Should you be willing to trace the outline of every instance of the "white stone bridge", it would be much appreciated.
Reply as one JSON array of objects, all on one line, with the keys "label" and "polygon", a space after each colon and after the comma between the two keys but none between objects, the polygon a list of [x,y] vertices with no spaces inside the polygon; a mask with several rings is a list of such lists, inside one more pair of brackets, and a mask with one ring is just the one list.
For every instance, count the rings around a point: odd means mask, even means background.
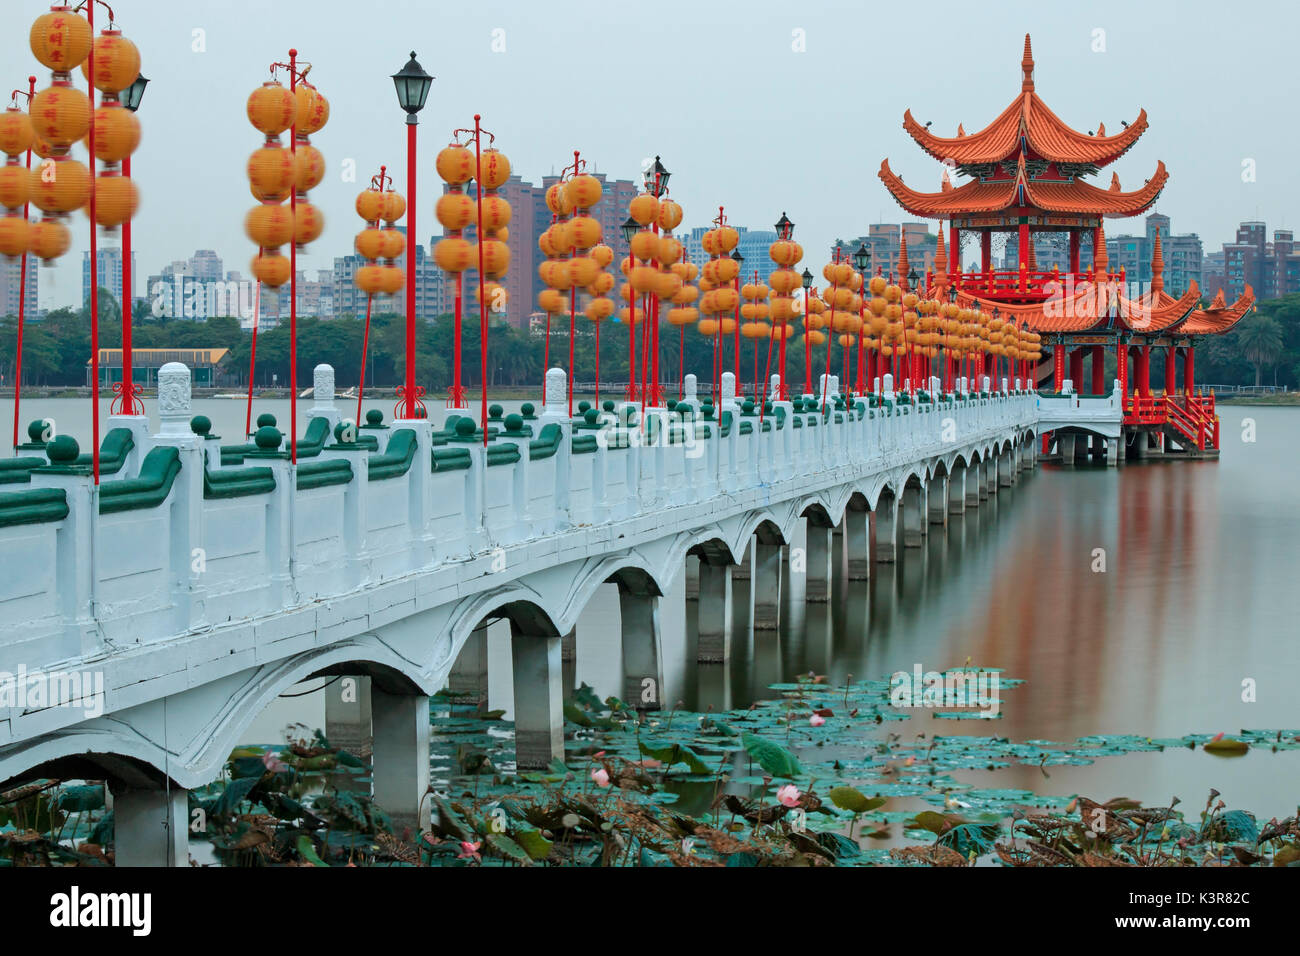
[{"label": "white stone bridge", "polygon": [[[570,421],[565,412],[563,371],[550,370],[541,415],[494,417],[486,448],[473,421],[450,416],[440,432],[425,418],[351,428],[333,405],[333,370],[317,368],[316,399],[295,466],[273,426],[260,429],[253,444],[225,447],[190,413],[188,369],[172,364],[159,373],[160,432],[150,436],[144,417],[108,419],[103,483],[94,488],[85,457],[65,438],[32,442],[0,480],[0,671],[26,674],[22,696],[0,700],[0,782],[52,777],[108,780],[114,795],[119,863],[186,863],[186,790],[212,781],[255,717],[283,691],[317,674],[369,676],[375,797],[401,824],[420,824],[428,815],[429,695],[444,687],[462,648],[492,620],[507,619],[511,626],[518,764],[537,767],[562,754],[561,643],[601,584],[618,583],[627,700],[653,708],[661,677],[658,603],[693,556],[699,557],[699,658],[719,662],[729,656],[730,569],[752,548],[756,628],[776,627],[787,542],[807,523],[808,600],[825,599],[830,579],[832,528],[844,533],[851,580],[866,578],[872,561],[893,561],[897,547],[920,546],[924,522],[941,523],[1016,482],[1018,472],[1033,465],[1039,398],[1019,389],[906,396],[886,376],[875,395],[846,404],[833,377],[823,385],[831,401],[778,402],[761,416],[724,379],[720,409],[694,400],[693,376],[677,409],[639,409],[626,403]],[[55,697],[84,677],[75,707]]]}]

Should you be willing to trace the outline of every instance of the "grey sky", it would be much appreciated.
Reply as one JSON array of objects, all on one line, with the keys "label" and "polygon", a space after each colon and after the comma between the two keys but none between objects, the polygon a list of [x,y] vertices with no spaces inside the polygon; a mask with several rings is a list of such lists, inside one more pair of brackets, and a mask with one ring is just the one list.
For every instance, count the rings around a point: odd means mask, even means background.
[{"label": "grey sky", "polygon": [[[251,199],[243,165],[260,138],[244,116],[245,98],[292,45],[314,66],[310,78],[331,101],[330,124],[312,140],[325,153],[330,173],[311,197],[326,213],[325,233],[298,262],[311,272],[349,251],[360,222],[351,205],[361,184],[384,162],[405,190],[405,131],[390,78],[413,48],[435,81],[421,121],[418,237],[439,231],[431,207],[441,185],[431,165],[435,150],[479,111],[516,171],[532,182],[560,167],[577,148],[602,172],[621,178],[637,175],[643,157],[661,153],[688,226],[704,224],[723,203],[733,224],[769,228],[784,209],[796,223],[808,263],[818,272],[833,239],[862,233],[870,222],[905,219],[875,175],[884,156],[912,187],[937,190],[941,170],[900,128],[905,108],[943,135],[979,130],[1017,95],[1024,32],[1032,33],[1038,94],[1069,123],[1086,132],[1103,120],[1111,133],[1146,107],[1152,125],[1136,147],[1093,181],[1105,188],[1114,168],[1126,189],[1137,188],[1163,158],[1172,176],[1156,209],[1172,217],[1174,232],[1199,232],[1208,252],[1231,240],[1238,220],[1260,218],[1273,228],[1295,224],[1296,82],[1290,65],[1300,16],[1293,4],[1000,2],[853,3],[830,0],[581,4],[535,0],[487,3],[200,0],[124,0],[113,5],[123,31],[141,47],[144,74],[152,81],[140,112],[144,136],[132,164],[143,198],[134,226],[141,294],[144,276],[200,248],[214,248],[229,268],[244,271],[254,251],[241,226]],[[27,47],[27,24],[47,6],[25,0],[6,5],[10,19],[23,25],[0,36],[6,91],[36,72],[39,90],[49,79]],[[77,213],[74,246],[57,269],[42,271],[42,305],[78,301],[87,219]],[[1108,222],[1108,234],[1140,230],[1140,220]],[[355,159],[359,182],[342,182],[343,161]],[[1256,182],[1243,182],[1242,163],[1255,161]],[[1104,31],[1104,52],[1094,52],[1098,30]]]}]

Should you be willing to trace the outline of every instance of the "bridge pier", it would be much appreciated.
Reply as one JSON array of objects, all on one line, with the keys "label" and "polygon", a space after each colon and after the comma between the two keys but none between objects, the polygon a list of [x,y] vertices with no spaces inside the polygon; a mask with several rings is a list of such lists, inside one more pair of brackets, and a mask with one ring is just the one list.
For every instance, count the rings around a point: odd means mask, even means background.
[{"label": "bridge pier", "polygon": [[882,496],[878,502],[875,517],[876,542],[875,549],[875,558],[878,563],[893,563],[896,559],[897,546],[896,525],[896,515],[899,501],[895,498]]},{"label": "bridge pier", "polygon": [[143,789],[125,788],[112,790],[115,857],[115,867],[184,867],[189,865],[188,842],[188,790],[173,785],[170,789]]},{"label": "bridge pier", "polygon": [[785,564],[780,544],[767,544],[756,539],[753,546],[754,554],[753,574],[750,591],[753,597],[751,619],[755,630],[777,630],[779,626]]},{"label": "bridge pier", "polygon": [[686,601],[697,601],[699,596],[700,559],[694,555],[686,555],[684,596]]},{"label": "bridge pier", "polygon": [[699,561],[699,595],[697,603],[697,619],[698,661],[704,663],[724,662],[730,660],[731,618],[732,614],[732,579],[730,566],[723,564],[711,564],[706,558]]},{"label": "bridge pier", "polygon": [[488,707],[489,681],[487,640],[488,629],[485,623],[474,630],[461,649],[448,676],[448,689],[455,694],[457,703],[471,706],[478,712],[486,711]]},{"label": "bridge pier", "polygon": [[1110,437],[1107,441],[1106,462],[1108,467],[1118,467],[1120,460],[1120,439]]},{"label": "bridge pier", "polygon": [[516,750],[516,764],[519,769],[543,769],[553,760],[564,758],[562,697],[563,689],[561,637],[528,634],[512,619],[511,624],[511,640]]},{"label": "bridge pier", "polygon": [[980,461],[976,476],[976,494],[979,501],[984,501],[988,499],[989,495],[990,482],[989,477],[992,461],[992,457],[987,457]]},{"label": "bridge pier", "polygon": [[927,489],[927,520],[930,525],[946,526],[949,507],[949,496],[948,487],[951,480],[945,476],[939,476],[931,480],[931,485]]},{"label": "bridge pier", "polygon": [[966,469],[967,474],[964,488],[965,506],[969,508],[978,508],[982,497],[979,492],[982,484],[982,471],[983,465],[982,461],[974,461]]},{"label": "bridge pier", "polygon": [[870,565],[869,524],[869,512],[864,510],[860,511],[847,508],[843,520],[845,527],[845,539],[847,550],[846,573],[848,581],[864,581],[869,579]]},{"label": "bridge pier", "polygon": [[1076,435],[1073,433],[1060,433],[1057,438],[1061,457],[1061,463],[1063,467],[1073,467],[1075,458]]},{"label": "bridge pier", "polygon": [[904,548],[916,548],[921,546],[924,525],[921,501],[921,489],[916,486],[908,486],[904,488],[902,499],[902,521],[903,543]]},{"label": "bridge pier", "polygon": [[1001,487],[1010,488],[1015,481],[1016,471],[1013,458],[1013,453],[1009,448],[1002,453],[1001,458],[1000,466],[998,470],[998,482]]},{"label": "bridge pier", "polygon": [[416,693],[391,693],[375,685],[371,693],[374,740],[372,755],[372,794],[377,804],[387,812],[398,835],[408,827],[414,836],[429,828],[431,803],[427,798],[430,774],[430,717],[428,696]]},{"label": "bridge pier", "polygon": [[805,519],[807,524],[806,561],[806,578],[805,599],[810,602],[828,602],[831,595],[833,567],[833,528],[815,525],[811,520]]},{"label": "bridge pier", "polygon": [[625,586],[619,586],[621,621],[623,668],[624,675],[623,701],[639,710],[658,710],[662,708],[663,678],[661,654],[661,634],[659,596],[651,593],[638,593]]},{"label": "bridge pier", "polygon": [[964,515],[966,500],[965,490],[967,466],[954,464],[947,480],[947,510],[950,515]]},{"label": "bridge pier", "polygon": [[988,459],[986,463],[985,479],[986,485],[986,497],[994,497],[998,493],[999,481],[999,455],[993,454]]},{"label": "bridge pier", "polygon": [[331,744],[358,756],[371,746],[372,739],[371,714],[371,678],[364,675],[346,675],[331,683],[325,690],[325,736]]}]

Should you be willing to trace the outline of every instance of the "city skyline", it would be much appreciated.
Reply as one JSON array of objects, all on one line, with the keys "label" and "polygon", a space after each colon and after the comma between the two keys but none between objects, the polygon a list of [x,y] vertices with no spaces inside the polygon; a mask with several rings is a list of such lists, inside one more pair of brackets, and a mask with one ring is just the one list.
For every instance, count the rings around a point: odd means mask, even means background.
[{"label": "city skyline", "polygon": [[[806,250],[830,249],[834,240],[887,220],[894,203],[873,175],[883,157],[915,188],[936,189],[943,169],[932,158],[911,154],[900,120],[906,108],[944,134],[983,127],[1016,87],[1022,33],[1035,34],[1038,86],[1064,118],[1087,130],[1101,120],[1113,129],[1147,108],[1152,128],[1115,169],[1129,187],[1166,158],[1173,178],[1156,208],[1215,246],[1243,219],[1267,219],[1283,229],[1294,221],[1295,201],[1286,179],[1294,134],[1270,121],[1285,108],[1284,55],[1292,9],[1276,11],[1276,29],[1250,37],[1257,76],[1251,97],[1238,96],[1235,84],[1206,82],[1194,57],[1164,57],[1154,75],[1148,38],[1156,30],[1174,50],[1243,43],[1248,26],[1232,18],[1188,15],[1189,6],[1096,4],[1083,11],[1014,3],[996,22],[974,16],[964,27],[968,47],[981,53],[960,64],[962,96],[950,93],[951,70],[907,70],[905,82],[867,83],[835,136],[838,158],[797,132],[802,122],[822,120],[819,91],[843,84],[862,32],[907,34],[906,12],[812,3],[796,11],[759,3],[769,14],[740,21],[721,11],[669,3],[662,15],[636,28],[670,35],[682,63],[725,54],[761,56],[767,68],[752,77],[749,93],[721,113],[693,96],[643,109],[631,107],[616,84],[582,88],[589,105],[575,111],[539,111],[536,92],[502,77],[544,74],[561,87],[578,80],[573,65],[553,55],[560,24],[532,9],[476,8],[449,25],[432,9],[411,7],[405,15],[405,34],[441,38],[416,51],[435,80],[429,106],[421,116],[420,224],[434,224],[431,201],[441,186],[432,169],[432,152],[479,110],[515,169],[534,180],[563,166],[578,147],[596,170],[617,179],[638,177],[642,161],[658,152],[674,174],[673,191],[691,225],[705,222],[724,204],[731,220],[758,230],[786,209]],[[329,13],[343,6],[324,2],[321,17],[304,20],[285,8],[202,2],[185,6],[118,11],[123,29],[140,47],[150,87],[140,112],[144,139],[133,160],[142,203],[133,228],[142,263],[156,263],[177,247],[211,247],[244,273],[254,250],[242,233],[243,214],[251,205],[242,168],[259,137],[245,121],[243,103],[285,44],[245,40],[242,13],[258,12],[259,36],[292,37],[332,106],[331,123],[317,139],[330,173],[313,197],[326,215],[326,234],[299,258],[307,272],[328,269],[359,226],[351,200],[381,163],[404,183],[403,125],[388,76],[406,58],[409,44],[395,46],[389,23],[356,22],[343,39]],[[0,38],[0,59],[15,68],[14,86],[35,68],[21,30]],[[634,19],[632,11],[612,11],[592,27],[591,46],[615,46]],[[81,286],[74,275],[41,276],[42,307],[72,303]],[[772,117],[787,118],[792,149],[754,149],[782,135]],[[74,218],[73,262],[87,245],[85,222]],[[1228,136],[1206,128],[1215,116],[1232,116]],[[376,70],[376,55],[392,47],[392,65]],[[685,18],[699,27],[678,36],[671,26]],[[1121,219],[1107,225],[1115,234],[1138,231]],[[809,169],[829,169],[835,174],[809,176]],[[192,108],[200,90],[205,109]]]}]

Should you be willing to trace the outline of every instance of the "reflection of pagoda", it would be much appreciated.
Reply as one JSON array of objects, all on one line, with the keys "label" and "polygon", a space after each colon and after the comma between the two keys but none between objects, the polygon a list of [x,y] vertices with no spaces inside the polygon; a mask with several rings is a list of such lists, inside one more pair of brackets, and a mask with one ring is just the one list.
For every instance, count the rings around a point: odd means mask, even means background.
[{"label": "reflection of pagoda", "polygon": [[[920,192],[905,185],[884,160],[878,175],[899,204],[912,215],[949,221],[948,263],[938,263],[931,284],[955,292],[958,304],[993,310],[1042,334],[1044,346],[1053,348],[1052,363],[1040,366],[1036,379],[1059,393],[1067,376],[1077,392],[1084,390],[1084,359],[1091,357],[1090,394],[1109,392],[1104,369],[1105,349],[1116,348],[1120,386],[1125,398],[1125,425],[1157,433],[1172,428],[1184,439],[1205,445],[1214,430],[1213,401],[1194,396],[1194,343],[1199,335],[1224,333],[1250,309],[1255,298],[1250,288],[1229,307],[1220,294],[1207,309],[1196,309],[1200,291],[1195,283],[1177,299],[1164,292],[1162,245],[1155,243],[1150,287],[1142,290],[1128,288],[1123,271],[1108,272],[1102,219],[1135,217],[1153,206],[1170,177],[1162,161],[1141,188],[1125,191],[1114,173],[1106,190],[1086,181],[1129,149],[1149,126],[1145,111],[1113,136],[1102,127],[1084,134],[1066,125],[1036,94],[1030,38],[1025,35],[1021,94],[982,131],[948,138],[933,135],[906,112],[903,127],[924,150],[947,166],[939,192]],[[1035,266],[1034,235],[1056,234],[1069,243],[1068,271],[1038,271]],[[1150,348],[1166,348],[1165,399],[1153,397],[1150,385]],[[1016,248],[1015,269],[994,270],[992,260],[993,235],[1001,233]],[[961,242],[964,234],[979,239],[980,270],[961,272]],[[1081,249],[1086,245],[1092,251],[1090,268],[1081,269]],[[1181,389],[1175,372],[1178,353],[1185,359]],[[949,170],[970,178],[958,187],[950,181]]]}]

